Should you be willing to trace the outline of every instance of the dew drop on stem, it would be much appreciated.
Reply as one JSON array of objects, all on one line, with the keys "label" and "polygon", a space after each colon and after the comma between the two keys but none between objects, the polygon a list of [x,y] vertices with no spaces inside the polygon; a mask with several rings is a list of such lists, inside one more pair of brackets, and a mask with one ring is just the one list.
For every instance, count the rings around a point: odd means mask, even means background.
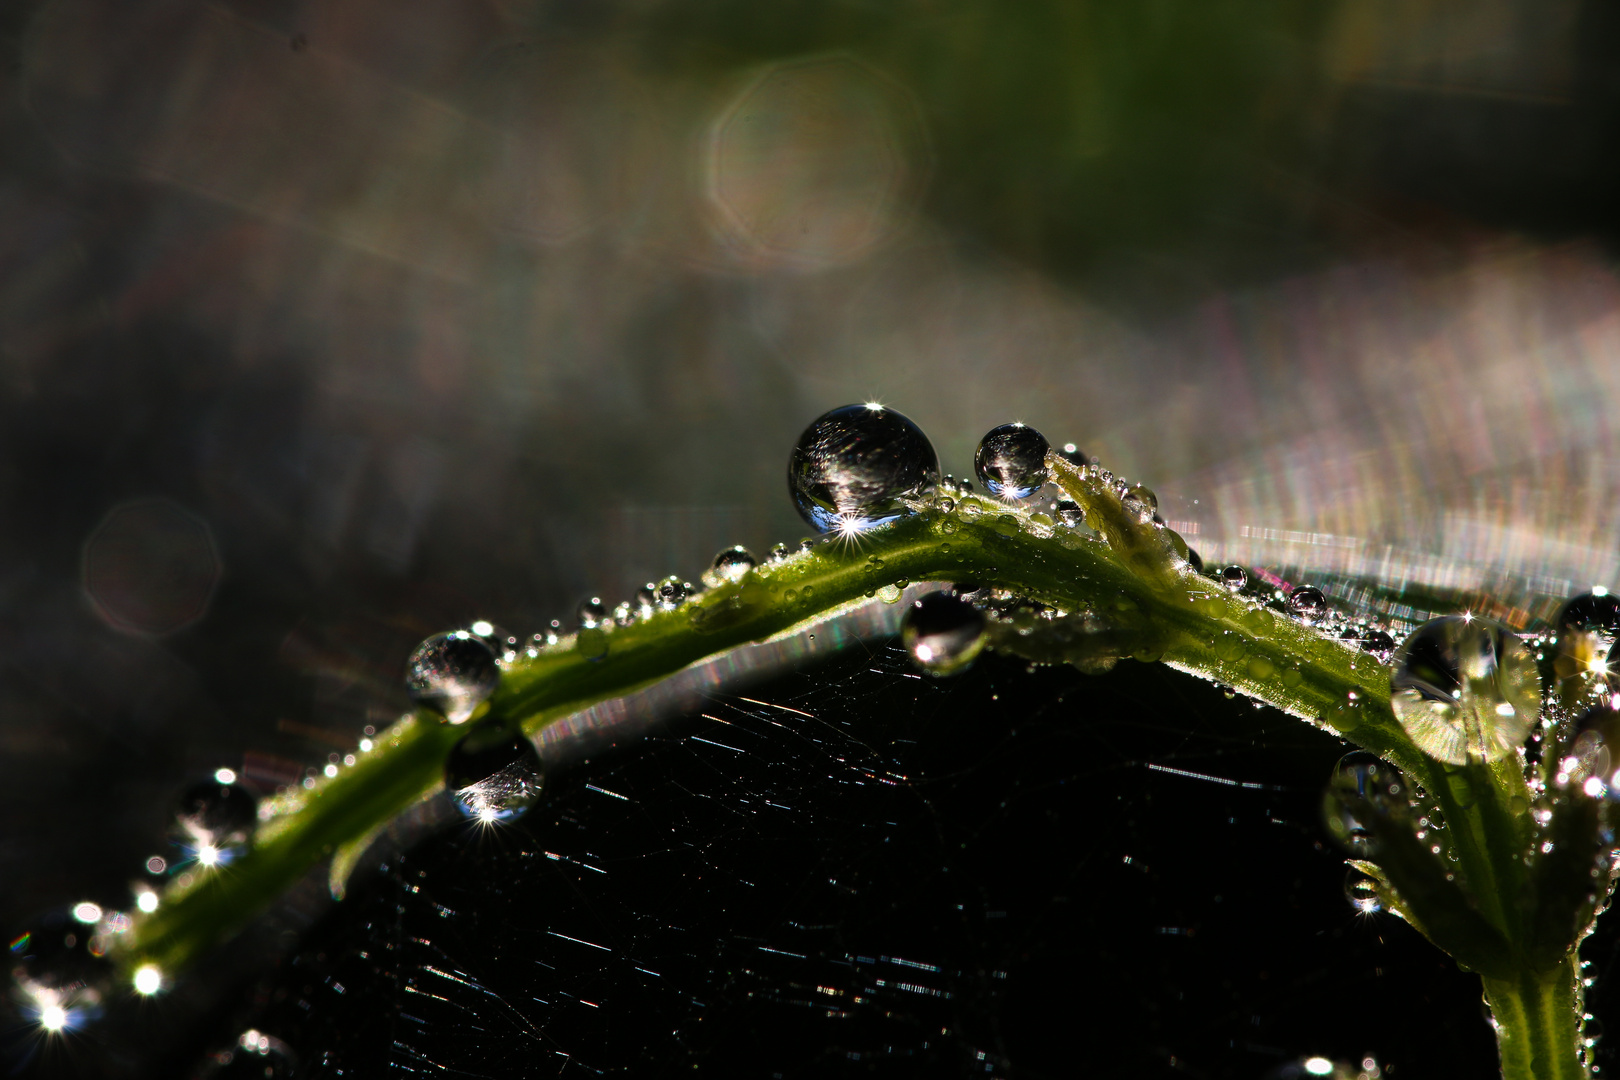
[{"label": "dew drop on stem", "polygon": [[128,917],[91,902],[83,902],[50,912],[10,938],[8,959],[12,973],[12,994],[27,1021],[51,1033],[75,1030],[97,1018],[116,973],[106,954],[110,936],[128,927]]},{"label": "dew drop on stem", "polygon": [[909,512],[916,499],[939,482],[938,457],[926,436],[909,418],[878,404],[844,406],[822,415],[805,429],[791,453],[788,471],[788,487],[800,516],[818,532],[854,534],[894,521]]},{"label": "dew drop on stem", "polygon": [[1329,833],[1342,845],[1361,858],[1372,858],[1376,847],[1372,825],[1372,815],[1386,815],[1405,807],[1410,799],[1404,779],[1395,767],[1367,751],[1354,751],[1341,758],[1334,768],[1324,798],[1324,817]]},{"label": "dew drop on stem", "polygon": [[480,705],[492,694],[500,679],[500,671],[495,655],[484,641],[464,630],[433,635],[423,641],[411,655],[407,663],[406,688],[413,701],[437,712],[452,724],[464,723]]},{"label": "dew drop on stem", "polygon": [[757,565],[757,559],[744,547],[739,545],[724,549],[715,556],[707,576],[712,584],[738,581]]},{"label": "dew drop on stem", "polygon": [[189,859],[207,867],[227,864],[235,859],[250,842],[257,819],[257,798],[242,785],[212,779],[189,787],[181,796],[175,819],[175,832]]},{"label": "dew drop on stem", "polygon": [[1083,468],[1090,464],[1090,458],[1074,442],[1068,442],[1059,447],[1056,452],[1067,461],[1079,467]]},{"label": "dew drop on stem", "polygon": [[1158,500],[1156,494],[1149,488],[1140,483],[1127,489],[1122,496],[1121,503],[1125,512],[1145,524],[1153,521],[1158,509]]},{"label": "dew drop on stem", "polygon": [[1609,662],[1609,657],[1620,649],[1620,599],[1605,590],[1596,590],[1571,598],[1560,610],[1555,623],[1555,644],[1554,671],[1560,680],[1585,677],[1620,685],[1620,675]]},{"label": "dew drop on stem", "polygon": [[1360,648],[1376,657],[1380,662],[1387,663],[1395,650],[1395,643],[1391,635],[1382,630],[1373,629],[1363,634],[1359,640]]},{"label": "dew drop on stem", "polygon": [[1356,867],[1349,867],[1344,884],[1345,897],[1357,911],[1368,914],[1376,913],[1383,910],[1376,879]]},{"label": "dew drop on stem", "polygon": [[539,755],[530,739],[504,725],[475,726],[455,746],[446,759],[444,780],[458,807],[467,818],[486,824],[514,820],[528,810],[539,797],[544,782]]},{"label": "dew drop on stem", "polygon": [[664,579],[658,584],[657,593],[657,603],[660,610],[672,610],[687,600],[693,591],[693,586],[677,577],[673,576]]},{"label": "dew drop on stem", "polygon": [[1010,501],[1022,500],[1034,494],[1047,479],[1046,455],[1049,447],[1046,438],[1038,431],[1021,423],[1010,423],[994,428],[982,438],[975,455],[974,466],[977,477],[991,495]]},{"label": "dew drop on stem", "polygon": [[1326,598],[1322,591],[1313,586],[1298,586],[1288,594],[1285,605],[1289,614],[1309,625],[1313,625],[1327,615],[1328,607]]},{"label": "dew drop on stem", "polygon": [[1217,578],[1224,587],[1233,592],[1239,592],[1248,586],[1248,574],[1244,567],[1237,565],[1228,565],[1220,570],[1217,574]]},{"label": "dew drop on stem", "polygon": [[954,674],[966,669],[983,649],[987,639],[987,623],[984,613],[959,596],[949,592],[932,592],[915,601],[903,616],[901,632],[902,643],[913,661],[926,672],[941,676]]},{"label": "dew drop on stem", "polygon": [[1063,498],[1055,501],[1052,506],[1053,515],[1056,520],[1070,529],[1079,528],[1085,524],[1084,513],[1080,506],[1072,499]]},{"label": "dew drop on stem", "polygon": [[1513,754],[1524,742],[1540,708],[1540,679],[1531,653],[1515,635],[1494,621],[1474,616],[1446,616],[1432,620],[1415,630],[1393,655],[1391,707],[1406,733],[1423,752],[1448,764],[1465,764],[1469,759],[1498,760]]},{"label": "dew drop on stem", "polygon": [[594,596],[581,601],[576,610],[576,616],[579,623],[582,627],[595,627],[606,619],[608,610],[603,601],[598,597]]}]

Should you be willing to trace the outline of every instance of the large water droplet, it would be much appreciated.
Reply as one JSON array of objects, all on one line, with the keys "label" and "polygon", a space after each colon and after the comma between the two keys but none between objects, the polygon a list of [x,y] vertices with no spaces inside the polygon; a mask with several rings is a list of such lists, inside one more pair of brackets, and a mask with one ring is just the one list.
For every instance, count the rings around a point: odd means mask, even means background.
[{"label": "large water droplet", "polygon": [[465,816],[484,823],[504,822],[515,819],[529,809],[539,797],[543,782],[540,758],[530,739],[500,724],[472,729],[450,752],[445,765],[445,784]]},{"label": "large water droplet", "polygon": [[1392,765],[1365,751],[1354,751],[1344,756],[1335,766],[1324,797],[1324,817],[1330,834],[1353,853],[1365,858],[1373,857],[1376,847],[1371,824],[1371,815],[1391,812],[1407,804],[1410,797],[1404,778]]},{"label": "large water droplet", "polygon": [[852,405],[829,411],[806,428],[792,452],[788,470],[788,487],[801,517],[820,532],[857,533],[895,520],[910,511],[909,504],[940,479],[937,455],[924,433],[904,415],[877,405]]},{"label": "large water droplet", "polygon": [[1289,613],[1309,625],[1315,624],[1327,614],[1328,608],[1327,599],[1320,589],[1310,586],[1299,586],[1289,593],[1286,600],[1286,607]]},{"label": "large water droplet", "polygon": [[951,593],[934,591],[915,601],[902,620],[901,641],[914,661],[927,672],[937,675],[950,675],[966,669],[983,649],[987,639],[987,626],[984,614],[970,603]]},{"label": "large water droplet", "polygon": [[1221,569],[1217,574],[1217,578],[1229,591],[1238,592],[1247,587],[1248,581],[1248,574],[1244,567],[1237,565],[1230,565]]},{"label": "large water droplet", "polygon": [[1452,764],[1464,764],[1471,758],[1495,760],[1509,756],[1523,744],[1540,709],[1540,684],[1533,657],[1516,636],[1495,622],[1478,617],[1448,616],[1431,620],[1412,633],[1395,653],[1391,678],[1391,705],[1399,721],[1417,746],[1435,759]]},{"label": "large water droplet", "polygon": [[1020,500],[1028,497],[1041,487],[1047,476],[1045,458],[1049,447],[1046,438],[1038,431],[1021,423],[1010,423],[994,428],[983,437],[976,452],[974,464],[976,475],[990,494],[1008,500]]},{"label": "large water droplet", "polygon": [[1620,672],[1615,671],[1608,662],[1611,651],[1620,648],[1620,598],[1602,590],[1583,594],[1570,599],[1560,611],[1555,623],[1556,643],[1554,669],[1560,680],[1586,676],[1620,682]]},{"label": "large water droplet", "polygon": [[236,1044],[227,1050],[213,1055],[212,1064],[202,1075],[209,1080],[288,1080],[298,1074],[297,1058],[291,1047],[282,1040],[255,1029],[249,1029],[239,1037]]},{"label": "large water droplet", "polygon": [[13,993],[27,1020],[50,1032],[68,1031],[82,1026],[100,1015],[101,1004],[116,972],[106,957],[109,919],[120,920],[127,929],[128,917],[106,911],[97,904],[86,902],[50,912],[10,941],[8,959],[12,965]]},{"label": "large water droplet", "polygon": [[1379,894],[1377,880],[1370,875],[1355,867],[1348,868],[1344,886],[1344,891],[1347,899],[1357,911],[1368,914],[1375,913],[1383,910],[1383,905]]},{"label": "large water droplet", "polygon": [[706,579],[710,584],[717,585],[724,582],[736,582],[757,566],[757,560],[746,548],[739,545],[724,549],[716,555]]},{"label": "large water droplet", "polygon": [[433,635],[422,642],[411,655],[407,664],[406,685],[409,694],[414,701],[439,713],[452,724],[464,723],[480,705],[492,694],[500,679],[500,671],[495,655],[484,641],[466,630]]},{"label": "large water droplet", "polygon": [[176,833],[189,858],[204,866],[227,865],[243,852],[251,839],[257,820],[257,798],[244,787],[235,783],[224,784],[212,779],[188,788],[181,797],[175,820]]},{"label": "large water droplet", "polygon": [[1145,524],[1152,521],[1157,513],[1158,503],[1156,493],[1144,485],[1138,484],[1127,489],[1122,496],[1122,506],[1125,512]]}]

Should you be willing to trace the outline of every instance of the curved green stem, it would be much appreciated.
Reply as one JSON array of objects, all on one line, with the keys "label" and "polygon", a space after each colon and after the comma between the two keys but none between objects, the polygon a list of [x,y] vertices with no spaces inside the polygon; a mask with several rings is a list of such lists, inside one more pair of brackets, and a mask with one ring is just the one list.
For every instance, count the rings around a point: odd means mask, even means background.
[{"label": "curved green stem", "polygon": [[[1193,572],[1174,532],[1127,511],[1107,475],[1075,467],[1053,455],[1048,462],[1058,482],[1080,503],[1100,539],[973,495],[948,508],[930,507],[875,532],[832,541],[755,569],[680,606],[620,627],[593,627],[507,665],[487,713],[534,736],[551,723],[596,702],[624,695],[728,650],[803,629],[913,580],[969,580],[1046,604],[1057,618],[998,622],[995,645],[1038,659],[1162,661],[1345,735],[1396,765],[1428,791],[1446,831],[1454,871],[1405,823],[1380,869],[1391,906],[1483,975],[1501,1039],[1506,1076],[1583,1076],[1574,1054],[1572,949],[1577,941],[1553,934],[1551,948],[1526,929],[1526,911],[1538,910],[1532,887],[1530,796],[1518,759],[1456,767],[1439,764],[1416,749],[1392,714],[1386,669],[1373,656]],[[182,875],[153,913],[138,918],[117,951],[127,967],[153,963],[173,972],[218,943],[328,855],[338,884],[360,849],[389,821],[440,786],[444,758],[464,731],[421,712],[396,724],[348,769],[272,799],[252,849],[230,867]]]}]

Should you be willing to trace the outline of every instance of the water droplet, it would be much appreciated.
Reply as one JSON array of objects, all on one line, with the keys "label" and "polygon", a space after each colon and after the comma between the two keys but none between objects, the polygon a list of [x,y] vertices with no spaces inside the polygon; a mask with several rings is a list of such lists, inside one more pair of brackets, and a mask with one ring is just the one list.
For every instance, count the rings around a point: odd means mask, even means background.
[{"label": "water droplet", "polygon": [[1066,460],[1075,465],[1083,468],[1090,463],[1090,459],[1074,442],[1069,442],[1058,448],[1057,453]]},{"label": "water droplet", "polygon": [[[27,930],[10,941],[8,959],[12,965],[14,994],[27,1020],[52,1033],[77,1029],[100,1015],[102,1001],[116,973],[112,964],[105,957],[107,941],[101,925],[107,914],[98,904],[79,904],[51,912],[33,923]],[[94,908],[93,919],[80,918]]]},{"label": "water droplet", "polygon": [[658,585],[658,605],[661,610],[672,610],[687,600],[694,591],[692,584],[684,581],[677,577],[672,576],[664,579]]},{"label": "water droplet", "polygon": [[975,473],[989,494],[1008,500],[1020,500],[1028,497],[1040,488],[1048,476],[1045,461],[1049,443],[1040,432],[1021,423],[1011,423],[994,428],[983,437],[975,454]]},{"label": "water droplet", "polygon": [[789,489],[801,517],[819,531],[853,534],[896,520],[910,510],[909,503],[939,481],[937,454],[924,433],[904,415],[878,405],[852,405],[829,411],[805,429],[791,455],[788,471]]},{"label": "water droplet", "polygon": [[584,658],[590,660],[599,660],[606,656],[609,648],[608,634],[598,627],[583,628],[577,632],[575,646],[578,653]]},{"label": "water droplet", "polygon": [[453,724],[464,723],[493,692],[500,679],[500,671],[494,654],[486,643],[467,631],[462,630],[434,635],[423,641],[409,657],[406,673],[406,688],[412,700],[439,713]]},{"label": "water droplet", "polygon": [[966,669],[983,649],[987,639],[987,626],[984,614],[967,601],[947,592],[933,592],[915,601],[902,620],[901,636],[902,642],[915,663],[931,674],[950,675]]},{"label": "water droplet", "polygon": [[255,1029],[249,1029],[240,1036],[236,1044],[227,1050],[213,1055],[211,1067],[202,1074],[208,1080],[288,1080],[298,1074],[298,1062],[295,1054],[285,1042]]},{"label": "water droplet", "polygon": [[900,599],[903,591],[901,586],[895,584],[891,584],[882,587],[877,590],[877,598],[882,600],[885,604],[892,604],[897,603]]},{"label": "water droplet", "polygon": [[1384,910],[1378,891],[1378,884],[1375,878],[1355,867],[1350,867],[1347,873],[1344,884],[1344,893],[1351,904],[1357,911],[1370,914]]},{"label": "water droplet", "polygon": [[637,591],[634,597],[633,603],[639,617],[646,617],[651,615],[657,610],[658,588],[656,584],[649,582]]},{"label": "water droplet", "polygon": [[713,584],[738,581],[757,565],[757,560],[746,548],[739,545],[724,549],[716,555],[710,569],[710,577]]},{"label": "water droplet", "polygon": [[189,787],[181,797],[175,818],[175,834],[190,859],[206,867],[226,865],[240,855],[250,841],[257,821],[257,798],[240,784],[222,784],[214,779]]},{"label": "water droplet", "polygon": [[1435,759],[1452,764],[1464,764],[1471,758],[1497,760],[1511,755],[1523,744],[1540,709],[1540,684],[1533,657],[1515,635],[1491,620],[1469,616],[1448,616],[1431,620],[1412,633],[1394,654],[1390,702],[1398,720],[1417,746]]},{"label": "water droplet", "polygon": [[1055,501],[1052,506],[1053,517],[1060,523],[1070,528],[1081,528],[1085,522],[1083,510],[1073,499],[1062,498]]},{"label": "water droplet", "polygon": [[785,543],[778,542],[770,549],[769,556],[770,563],[779,563],[787,559],[790,553],[789,549]]},{"label": "water droplet", "polygon": [[1320,589],[1310,586],[1298,586],[1289,593],[1286,600],[1286,607],[1289,613],[1309,625],[1313,625],[1326,615],[1328,608],[1327,599]]},{"label": "water droplet", "polygon": [[1158,502],[1156,494],[1144,485],[1138,484],[1125,491],[1122,497],[1122,506],[1125,512],[1144,524],[1152,521],[1158,509]]},{"label": "water droplet", "polygon": [[1375,847],[1370,815],[1386,814],[1405,806],[1408,800],[1404,778],[1392,765],[1365,751],[1355,751],[1346,755],[1335,765],[1324,799],[1324,815],[1328,830],[1341,844],[1362,857],[1372,857]]},{"label": "water droplet", "polygon": [[1236,565],[1230,565],[1221,569],[1217,575],[1218,580],[1228,589],[1234,592],[1242,591],[1248,585],[1248,574],[1244,567]]},{"label": "water droplet", "polygon": [[445,763],[445,783],[463,814],[471,819],[485,823],[510,821],[523,814],[539,797],[543,782],[540,758],[531,740],[502,724],[472,729],[451,751]]},{"label": "water droplet", "polygon": [[580,602],[576,610],[576,617],[582,627],[596,627],[606,619],[608,609],[600,597],[593,596]]},{"label": "water droplet", "polygon": [[613,622],[619,627],[627,627],[633,624],[636,618],[636,611],[629,602],[622,602],[616,605],[612,613]]},{"label": "water droplet", "polygon": [[956,505],[955,500],[949,497],[942,496],[936,500],[935,507],[941,514],[951,514],[955,509]]},{"label": "water droplet", "polygon": [[1386,631],[1374,629],[1364,634],[1359,641],[1360,648],[1376,657],[1380,662],[1387,663],[1395,650],[1395,641]]},{"label": "water droplet", "polygon": [[1586,593],[1572,598],[1561,609],[1555,622],[1556,648],[1553,670],[1561,680],[1583,677],[1592,677],[1620,684],[1620,673],[1609,664],[1609,657],[1620,650],[1620,597],[1603,590]]}]

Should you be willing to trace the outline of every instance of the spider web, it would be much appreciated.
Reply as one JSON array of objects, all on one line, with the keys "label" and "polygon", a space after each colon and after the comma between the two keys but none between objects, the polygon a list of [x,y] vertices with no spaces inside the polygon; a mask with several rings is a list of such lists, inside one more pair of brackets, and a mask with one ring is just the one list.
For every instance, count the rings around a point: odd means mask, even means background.
[{"label": "spider web", "polygon": [[1496,1052],[1478,1012],[1476,985],[1396,918],[1357,916],[1343,898],[1343,858],[1321,842],[1319,784],[1344,747],[1340,740],[1159,666],[1127,663],[1101,678],[987,655],[971,673],[947,682],[918,678],[893,646],[865,645],[736,697],[720,695],[635,743],[556,770],[544,800],[520,825],[494,830],[449,824],[356,883],[262,992],[251,1022],[293,1044],[310,1076],[863,1075],[1026,1076],[1264,1076],[1312,1054],[1357,1061],[1370,1051],[1399,1075],[1490,1075]]}]

